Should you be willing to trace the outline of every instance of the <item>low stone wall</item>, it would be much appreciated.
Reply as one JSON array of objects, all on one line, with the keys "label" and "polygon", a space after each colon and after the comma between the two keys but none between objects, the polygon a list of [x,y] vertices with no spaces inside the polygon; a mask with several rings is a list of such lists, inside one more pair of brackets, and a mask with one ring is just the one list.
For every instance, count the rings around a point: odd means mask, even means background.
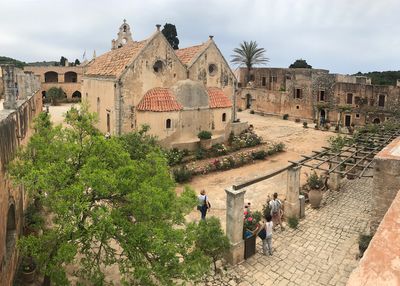
[{"label": "low stone wall", "polygon": [[18,252],[16,246],[16,240],[21,235],[23,223],[23,215],[27,200],[26,194],[22,188],[15,188],[7,178],[6,173],[7,164],[13,159],[19,146],[26,144],[32,133],[31,125],[34,117],[42,111],[42,100],[40,92],[36,88],[36,91],[31,93],[25,100],[17,100],[15,109],[0,109],[0,281],[2,286],[13,285],[13,281],[18,263]]},{"label": "low stone wall", "polygon": [[348,286],[369,285],[400,285],[400,200],[400,192],[398,192],[390,207],[386,213],[362,258],[359,265],[352,273],[347,284]]},{"label": "low stone wall", "polygon": [[373,198],[374,205],[372,210],[371,225],[371,231],[374,233],[400,188],[400,137],[398,137],[375,156],[374,178]]}]

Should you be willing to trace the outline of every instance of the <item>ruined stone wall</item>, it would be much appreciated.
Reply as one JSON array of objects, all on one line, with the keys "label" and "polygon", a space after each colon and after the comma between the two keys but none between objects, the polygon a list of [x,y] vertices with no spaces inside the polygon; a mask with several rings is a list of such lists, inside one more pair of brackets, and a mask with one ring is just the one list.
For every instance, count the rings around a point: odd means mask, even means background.
[{"label": "ruined stone wall", "polygon": [[[7,164],[13,159],[18,147],[27,143],[32,133],[32,123],[33,119],[42,109],[42,101],[40,92],[34,90],[31,95],[25,100],[17,100],[17,109],[8,109],[0,110],[0,208],[0,277],[1,285],[12,285],[18,262],[18,254],[15,243],[17,237],[21,236],[23,221],[23,215],[26,204],[27,197],[22,188],[14,188],[6,175]],[[15,218],[10,220],[13,209]]]}]

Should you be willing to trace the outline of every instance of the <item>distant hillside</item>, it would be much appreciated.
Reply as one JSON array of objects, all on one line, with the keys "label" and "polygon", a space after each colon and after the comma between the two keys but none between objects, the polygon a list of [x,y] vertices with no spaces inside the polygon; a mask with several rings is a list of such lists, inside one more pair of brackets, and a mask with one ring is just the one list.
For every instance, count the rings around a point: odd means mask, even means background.
[{"label": "distant hillside", "polygon": [[0,65],[3,64],[12,64],[19,68],[22,68],[27,65],[25,62],[22,62],[18,60],[12,58],[1,56],[0,57]]},{"label": "distant hillside", "polygon": [[372,82],[372,84],[381,85],[396,85],[397,79],[400,79],[400,71],[387,71],[379,72],[375,71],[373,72],[363,73],[359,72],[355,75],[359,76],[363,76],[370,77]]},{"label": "distant hillside", "polygon": [[43,61],[41,62],[32,62],[27,64],[27,65],[32,66],[54,66],[59,65],[59,62],[57,61]]}]

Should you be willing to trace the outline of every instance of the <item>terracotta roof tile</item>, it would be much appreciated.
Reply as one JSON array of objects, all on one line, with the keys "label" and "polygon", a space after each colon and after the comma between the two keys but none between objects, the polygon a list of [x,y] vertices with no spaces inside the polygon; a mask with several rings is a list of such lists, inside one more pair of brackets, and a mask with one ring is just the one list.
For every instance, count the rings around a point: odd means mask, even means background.
[{"label": "terracotta roof tile", "polygon": [[208,86],[207,91],[209,98],[209,104],[210,108],[225,108],[233,106],[230,100],[220,88],[214,87],[209,87]]},{"label": "terracotta roof tile", "polygon": [[166,88],[156,87],[146,92],[142,99],[138,105],[136,110],[145,111],[165,112],[168,111],[178,111],[183,108],[181,104],[177,102],[177,101],[170,89]]},{"label": "terracotta roof tile", "polygon": [[137,42],[131,42],[122,47],[108,52],[98,57],[88,64],[87,69],[85,73],[87,75],[112,76],[117,76],[121,74],[125,68],[138,53],[140,52],[147,42],[147,40]]},{"label": "terracotta roof tile", "polygon": [[206,44],[205,43],[198,45],[176,50],[175,52],[177,56],[181,61],[184,64],[189,64],[194,58],[197,55],[205,48]]}]

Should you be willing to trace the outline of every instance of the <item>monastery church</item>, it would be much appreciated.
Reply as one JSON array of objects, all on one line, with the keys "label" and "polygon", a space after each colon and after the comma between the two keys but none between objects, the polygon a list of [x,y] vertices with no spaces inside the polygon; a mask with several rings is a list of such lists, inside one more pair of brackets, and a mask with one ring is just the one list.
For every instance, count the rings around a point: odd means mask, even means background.
[{"label": "monastery church", "polygon": [[93,59],[86,67],[84,72],[82,90],[83,98],[89,102],[90,110],[99,114],[98,128],[103,132],[108,132],[113,135],[118,135],[139,129],[141,125],[146,124],[150,125],[150,134],[156,135],[164,147],[171,147],[186,148],[190,150],[195,149],[198,144],[197,134],[203,130],[211,131],[213,135],[213,143],[225,141],[232,130],[233,115],[234,88],[236,79],[227,62],[213,40],[212,36],[204,43],[186,48],[174,50],[170,45],[160,30],[161,25],[157,25],[156,31],[147,39],[140,41],[133,41],[130,26],[125,22],[120,26],[117,39],[112,40],[112,47],[110,51]]}]

